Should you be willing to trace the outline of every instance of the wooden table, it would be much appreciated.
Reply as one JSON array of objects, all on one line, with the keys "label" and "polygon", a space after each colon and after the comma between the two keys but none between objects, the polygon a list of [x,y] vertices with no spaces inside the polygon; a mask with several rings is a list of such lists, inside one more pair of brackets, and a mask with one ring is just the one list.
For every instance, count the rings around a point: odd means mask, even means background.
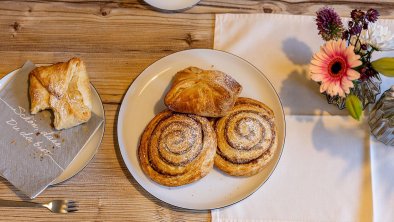
[{"label": "wooden table", "polygon": [[[214,18],[216,13],[275,13],[312,14],[327,1],[300,1],[296,0],[280,1],[246,0],[203,0],[195,7],[182,13],[163,13],[154,11],[142,1],[136,0],[88,1],[76,0],[38,1],[28,0],[24,1],[0,1],[0,77],[21,66],[27,59],[37,63],[53,63],[67,60],[72,57],[80,57],[86,62],[91,81],[98,90],[103,100],[106,113],[106,131],[100,150],[88,167],[70,180],[46,190],[36,201],[43,202],[53,199],[65,198],[80,201],[80,211],[70,215],[56,215],[44,210],[29,210],[0,208],[0,220],[9,221],[21,220],[42,221],[210,221],[210,211],[195,212],[174,207],[158,200],[143,189],[133,178],[128,171],[120,154],[116,131],[117,116],[122,98],[128,87],[143,69],[158,59],[174,52],[192,48],[212,48],[213,44]],[[346,16],[352,8],[358,7],[365,10],[373,7],[379,10],[384,17],[394,17],[394,2],[389,0],[378,1],[336,1],[333,6],[341,15]],[[18,200],[23,196],[5,180],[0,178],[0,198]]]}]

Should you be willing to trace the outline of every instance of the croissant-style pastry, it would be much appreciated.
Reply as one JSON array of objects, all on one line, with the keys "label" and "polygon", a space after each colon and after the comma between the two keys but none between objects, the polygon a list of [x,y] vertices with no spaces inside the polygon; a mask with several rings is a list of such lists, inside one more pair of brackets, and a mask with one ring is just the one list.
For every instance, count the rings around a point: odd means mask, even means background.
[{"label": "croissant-style pastry", "polygon": [[141,138],[138,153],[140,164],[144,173],[154,181],[165,186],[179,186],[191,183],[200,179],[209,173],[213,167],[215,153],[217,144],[216,140],[216,136],[213,128],[206,118],[194,115],[175,113],[169,110],[165,110],[154,117],[147,126],[144,131]]},{"label": "croissant-style pastry", "polygon": [[29,82],[30,80],[29,92],[31,104],[31,113],[35,114],[42,110],[51,109],[54,114],[54,127],[58,130],[70,128],[80,124],[86,122],[90,119],[91,115],[92,104],[91,93],[88,76],[83,61],[77,58],[73,58],[67,62],[54,64],[55,65],[36,67],[29,75]]},{"label": "croissant-style pastry", "polygon": [[215,127],[218,143],[218,147],[215,159],[215,166],[229,175],[238,176],[249,176],[254,175],[261,171],[269,162],[273,158],[277,145],[277,137],[273,111],[266,105],[258,101],[248,98],[239,98],[233,108],[228,114],[217,121]]},{"label": "croissant-style pastry", "polygon": [[176,73],[171,88],[167,94],[166,94],[164,102],[168,108],[176,112],[187,113],[208,117],[219,117],[223,116],[232,108],[242,89],[240,84],[230,76],[220,71],[214,70],[205,70],[195,67],[190,67]]}]

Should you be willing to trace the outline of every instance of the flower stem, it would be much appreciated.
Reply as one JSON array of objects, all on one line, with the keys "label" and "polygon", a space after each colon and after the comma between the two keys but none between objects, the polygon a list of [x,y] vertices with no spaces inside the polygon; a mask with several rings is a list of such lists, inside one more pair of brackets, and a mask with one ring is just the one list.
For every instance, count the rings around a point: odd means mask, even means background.
[{"label": "flower stem", "polygon": [[[360,33],[358,33],[356,41],[354,46],[356,49],[357,45],[357,44],[360,40],[360,36],[362,31],[362,29]],[[357,53],[358,55],[360,53],[362,49],[361,48],[361,41],[360,43],[360,47]],[[363,21],[361,26],[362,28],[365,24],[365,21]]]}]

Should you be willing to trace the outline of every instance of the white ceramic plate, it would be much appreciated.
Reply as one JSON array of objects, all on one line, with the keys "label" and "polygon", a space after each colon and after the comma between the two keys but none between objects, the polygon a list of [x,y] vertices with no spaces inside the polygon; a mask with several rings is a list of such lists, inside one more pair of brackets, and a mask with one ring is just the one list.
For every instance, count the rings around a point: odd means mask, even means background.
[{"label": "white ceramic plate", "polygon": [[[157,61],[143,71],[130,87],[122,102],[118,120],[118,138],[121,152],[128,169],[139,184],[150,193],[161,200],[179,207],[198,210],[220,208],[237,202],[245,198],[257,190],[269,177],[278,163],[283,147],[285,135],[285,124],[282,106],[278,96],[268,79],[256,68],[246,61],[234,55],[220,51],[205,49],[193,49],[175,53]],[[159,112],[165,109],[163,98],[170,86],[171,80],[175,73],[189,66],[195,66],[205,69],[215,69],[220,70],[230,75],[238,81],[243,87],[241,95],[262,101],[271,107],[275,113],[279,139],[278,148],[273,160],[260,174],[250,177],[234,177],[223,174],[216,168],[205,177],[198,181],[188,185],[172,188],[159,185],[148,178],[143,172],[139,165],[137,152],[140,136],[148,122]]]},{"label": "white ceramic plate", "polygon": [[192,7],[197,4],[200,0],[144,0],[146,3],[158,9],[168,11],[180,11],[185,10]]},{"label": "white ceramic plate", "polygon": [[[93,96],[92,97],[93,101],[92,106],[92,112],[104,119],[104,121],[99,128],[82,149],[76,157],[65,170],[56,180],[52,182],[52,185],[55,185],[69,179],[75,175],[83,169],[87,165],[97,152],[102,140],[104,134],[105,124],[105,119],[104,108],[100,97],[98,93],[92,84],[91,87]],[[2,90],[5,85],[18,70],[16,70],[3,77],[0,81],[0,90]]]}]

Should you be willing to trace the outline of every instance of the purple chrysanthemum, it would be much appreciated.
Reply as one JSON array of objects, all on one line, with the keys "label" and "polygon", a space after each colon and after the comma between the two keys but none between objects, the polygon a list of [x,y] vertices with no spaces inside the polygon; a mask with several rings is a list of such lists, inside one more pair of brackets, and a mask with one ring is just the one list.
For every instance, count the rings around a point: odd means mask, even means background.
[{"label": "purple chrysanthemum", "polygon": [[371,8],[371,9],[368,10],[366,14],[366,18],[368,21],[373,23],[376,22],[379,16],[379,12],[376,10]]},{"label": "purple chrysanthemum", "polygon": [[342,33],[344,29],[343,26],[342,22],[339,16],[334,10],[335,9],[325,7],[325,8],[320,9],[317,13],[316,24],[319,31],[319,33],[325,41],[328,41],[334,39],[338,39],[342,37]]}]

